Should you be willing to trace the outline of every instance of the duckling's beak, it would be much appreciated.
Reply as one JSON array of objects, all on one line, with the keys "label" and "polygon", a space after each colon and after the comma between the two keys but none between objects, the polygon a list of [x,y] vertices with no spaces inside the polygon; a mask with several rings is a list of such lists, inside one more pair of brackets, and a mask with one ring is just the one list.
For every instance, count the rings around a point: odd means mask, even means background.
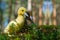
[{"label": "duckling's beak", "polygon": [[29,16],[26,12],[25,15],[24,13],[25,17],[29,17]]},{"label": "duckling's beak", "polygon": [[32,16],[30,16],[30,15],[27,11],[25,14],[25,19],[31,21],[32,23]]},{"label": "duckling's beak", "polygon": [[30,14],[27,12],[24,14],[25,18],[30,18]]}]

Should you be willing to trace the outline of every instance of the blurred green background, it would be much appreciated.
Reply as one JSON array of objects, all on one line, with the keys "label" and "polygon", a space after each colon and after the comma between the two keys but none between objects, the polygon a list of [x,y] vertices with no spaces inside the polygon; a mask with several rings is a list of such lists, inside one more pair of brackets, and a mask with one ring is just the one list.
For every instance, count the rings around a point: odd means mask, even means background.
[{"label": "blurred green background", "polygon": [[[29,0],[0,0],[0,32],[5,28],[10,21],[16,18],[17,13],[17,9],[22,6],[28,9],[28,5],[29,1],[28,3]],[[33,12],[37,11],[36,12],[36,18],[38,19],[39,10],[38,12],[40,3],[41,0],[31,0],[31,5],[32,3],[31,8],[33,9],[34,7],[35,11],[34,10],[30,10],[32,11],[33,16],[34,15]],[[60,15],[60,0],[55,0],[56,4],[56,6],[57,10],[56,8],[57,14],[57,25],[60,25],[60,17],[59,19]],[[36,20],[36,24],[38,24],[38,20]]]},{"label": "blurred green background", "polygon": [[[17,17],[17,11],[19,7],[21,7],[22,6],[25,7],[28,10],[29,0],[0,0],[0,33],[1,33],[3,30],[11,20],[14,20]],[[40,28],[37,26],[35,27],[35,25],[34,24],[29,25],[32,28],[28,29],[29,33],[26,34],[23,34],[21,37],[22,40],[24,40],[23,38],[25,37],[25,40],[60,40],[60,26],[56,26],[57,28],[55,28],[55,26],[48,26],[46,25],[46,26],[39,26],[43,28]],[[30,0],[31,1],[31,10],[28,11],[32,11],[32,14],[34,16],[36,15],[36,17],[35,18],[37,18],[37,20],[35,21],[36,24],[38,24],[38,19],[39,18],[38,15],[39,15],[39,6],[40,6],[40,2],[41,2],[41,0]],[[60,25],[60,0],[55,0],[56,3],[56,12],[57,12],[56,15],[57,15],[56,20],[57,20],[57,25]],[[9,37],[7,35],[5,35],[4,34],[2,35],[0,34],[0,40],[9,40]],[[11,37],[12,40],[14,39],[14,40],[20,40],[20,37],[18,37],[19,35],[15,35],[15,37]],[[34,15],[34,14],[36,14]],[[46,0],[45,1],[46,1]],[[55,29],[54,29],[55,28]],[[32,36],[33,35],[33,36]]]}]

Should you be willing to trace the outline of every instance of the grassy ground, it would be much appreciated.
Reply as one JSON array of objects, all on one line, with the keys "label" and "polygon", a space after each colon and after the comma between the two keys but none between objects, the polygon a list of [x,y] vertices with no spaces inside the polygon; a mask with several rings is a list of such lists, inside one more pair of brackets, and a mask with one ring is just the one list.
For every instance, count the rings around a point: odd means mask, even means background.
[{"label": "grassy ground", "polygon": [[0,33],[0,40],[60,40],[60,26],[56,26],[50,25],[52,26],[45,25],[47,26],[43,25],[38,27],[36,25],[32,24],[33,25],[29,25],[31,26],[27,28],[29,30],[27,32],[18,34],[17,32],[17,35],[12,36],[10,37],[7,35],[2,33],[1,35]]}]

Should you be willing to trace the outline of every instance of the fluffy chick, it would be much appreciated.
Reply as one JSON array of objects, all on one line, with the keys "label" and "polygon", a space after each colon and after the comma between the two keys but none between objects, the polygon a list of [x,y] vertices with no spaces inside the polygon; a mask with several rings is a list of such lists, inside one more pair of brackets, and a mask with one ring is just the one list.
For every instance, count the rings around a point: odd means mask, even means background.
[{"label": "fluffy chick", "polygon": [[10,34],[8,33],[13,33],[19,30],[23,27],[24,23],[24,15],[26,11],[27,10],[23,7],[20,7],[18,10],[17,14],[18,13],[17,19],[16,17],[15,22],[14,20],[10,22],[4,30],[4,33]]}]

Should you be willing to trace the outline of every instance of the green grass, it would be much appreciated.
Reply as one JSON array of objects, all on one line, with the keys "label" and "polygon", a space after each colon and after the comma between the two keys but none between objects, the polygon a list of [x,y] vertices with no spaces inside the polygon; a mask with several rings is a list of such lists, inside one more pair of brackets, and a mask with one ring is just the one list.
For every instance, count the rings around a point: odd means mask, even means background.
[{"label": "green grass", "polygon": [[[50,25],[50,26],[49,25],[43,25],[38,27],[38,28],[37,25],[34,24],[31,24],[30,26],[29,25],[27,29],[28,30],[27,33],[25,32],[25,33],[21,33],[19,34],[17,33],[17,35],[14,35],[15,36],[9,37],[8,35],[5,34],[0,34],[0,40],[21,40],[22,39],[22,40],[60,40],[60,26],[54,26],[54,25]],[[22,34],[22,35],[21,35]]]}]

